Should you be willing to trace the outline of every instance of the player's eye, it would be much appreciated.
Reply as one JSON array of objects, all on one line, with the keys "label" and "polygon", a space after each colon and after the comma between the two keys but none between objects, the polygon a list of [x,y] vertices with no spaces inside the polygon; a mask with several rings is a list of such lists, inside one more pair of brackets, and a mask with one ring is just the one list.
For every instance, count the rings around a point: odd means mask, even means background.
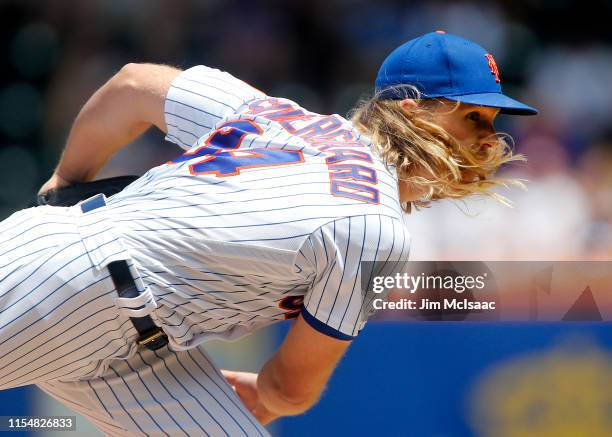
[{"label": "player's eye", "polygon": [[479,112],[475,111],[470,111],[466,116],[467,119],[471,121],[476,121],[476,122],[481,120],[481,116]]}]

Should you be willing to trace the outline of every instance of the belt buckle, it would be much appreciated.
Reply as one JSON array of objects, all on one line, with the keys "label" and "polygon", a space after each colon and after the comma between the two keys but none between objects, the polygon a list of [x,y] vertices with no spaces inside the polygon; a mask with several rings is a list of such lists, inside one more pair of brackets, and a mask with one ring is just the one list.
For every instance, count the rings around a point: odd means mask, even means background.
[{"label": "belt buckle", "polygon": [[150,350],[157,350],[167,345],[168,341],[167,337],[161,328],[156,329],[148,332],[140,336],[138,340],[137,339],[137,344],[146,348]]}]

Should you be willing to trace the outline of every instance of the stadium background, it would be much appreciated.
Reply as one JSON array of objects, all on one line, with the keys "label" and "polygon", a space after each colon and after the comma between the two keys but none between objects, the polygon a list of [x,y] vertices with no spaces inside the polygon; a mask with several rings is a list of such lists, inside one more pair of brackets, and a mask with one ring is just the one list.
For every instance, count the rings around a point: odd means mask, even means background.
[{"label": "stadium background", "polygon": [[[365,0],[257,2],[236,1],[86,0],[0,0],[0,219],[23,207],[53,169],[73,118],[87,98],[126,62],[166,63],[183,67],[201,63],[228,71],[269,94],[292,98],[313,111],[345,114],[360,96],[369,93],[379,64],[393,47],[419,34],[439,28],[475,40],[496,55],[505,91],[542,110],[540,117],[500,117],[496,127],[514,136],[517,151],[527,154],[529,163],[512,166],[506,174],[529,179],[528,190],[505,192],[516,204],[512,210],[484,200],[439,204],[407,217],[413,239],[412,259],[503,260],[612,260],[612,37],[607,20],[612,12],[611,1],[580,2],[551,0],[466,2]],[[373,322],[357,340],[333,378],[320,404],[304,416],[280,420],[273,428],[275,436],[313,435],[449,436],[478,435],[612,435],[612,332],[609,324],[412,324]],[[111,160],[99,177],[139,173],[180,153],[158,133],[152,131]],[[206,346],[221,365],[255,371],[278,344],[287,326],[279,326],[229,346],[217,344]],[[0,392],[0,415],[59,414],[63,410],[34,388]],[[95,435],[84,421],[79,422],[77,435]]]}]

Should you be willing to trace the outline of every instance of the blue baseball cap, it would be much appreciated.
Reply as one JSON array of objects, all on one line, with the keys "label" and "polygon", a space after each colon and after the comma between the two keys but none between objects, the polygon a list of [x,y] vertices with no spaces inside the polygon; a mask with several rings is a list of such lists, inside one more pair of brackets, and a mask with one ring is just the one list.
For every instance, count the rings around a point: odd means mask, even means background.
[{"label": "blue baseball cap", "polygon": [[503,94],[497,66],[493,56],[476,43],[442,31],[435,31],[409,41],[396,49],[385,59],[378,73],[375,84],[375,91],[381,99],[402,99],[407,97],[406,93],[396,87],[403,85],[411,85],[417,88],[424,98],[441,98],[470,104],[500,108],[500,113],[519,115],[535,115],[539,111]]}]

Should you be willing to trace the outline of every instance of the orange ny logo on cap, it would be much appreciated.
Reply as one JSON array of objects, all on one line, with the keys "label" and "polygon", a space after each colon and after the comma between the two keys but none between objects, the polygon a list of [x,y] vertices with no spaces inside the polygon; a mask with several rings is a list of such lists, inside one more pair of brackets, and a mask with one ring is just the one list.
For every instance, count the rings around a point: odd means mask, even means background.
[{"label": "orange ny logo on cap", "polygon": [[490,68],[491,72],[495,77],[496,83],[500,83],[499,71],[495,60],[493,56],[493,55],[487,53],[487,54],[483,55],[487,58],[489,68]]}]

